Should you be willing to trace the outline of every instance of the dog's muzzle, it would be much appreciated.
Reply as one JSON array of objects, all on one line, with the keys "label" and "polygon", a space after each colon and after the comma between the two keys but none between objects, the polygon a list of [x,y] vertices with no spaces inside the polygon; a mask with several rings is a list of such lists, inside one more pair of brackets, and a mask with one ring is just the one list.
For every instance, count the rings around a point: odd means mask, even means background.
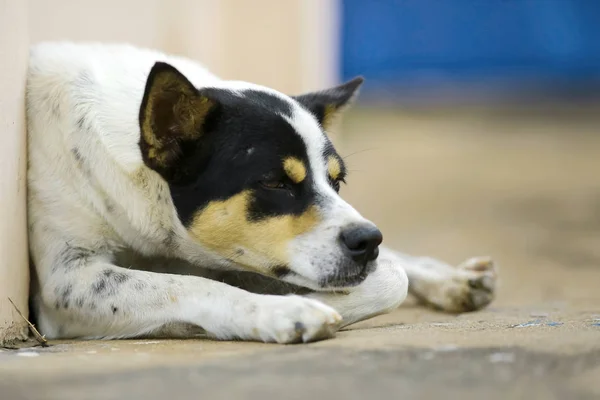
[{"label": "dog's muzzle", "polygon": [[323,287],[339,288],[355,286],[361,283],[375,267],[375,261],[378,257],[379,253],[379,247],[383,239],[382,234],[378,228],[371,224],[355,224],[347,227],[342,230],[339,236],[339,244],[342,248],[343,256],[332,275],[323,280]]}]

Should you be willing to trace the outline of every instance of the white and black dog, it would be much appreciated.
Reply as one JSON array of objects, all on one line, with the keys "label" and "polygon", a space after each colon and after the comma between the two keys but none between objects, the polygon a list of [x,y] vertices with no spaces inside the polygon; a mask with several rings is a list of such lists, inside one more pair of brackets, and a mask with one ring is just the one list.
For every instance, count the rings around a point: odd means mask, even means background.
[{"label": "white and black dog", "polygon": [[27,90],[28,146],[28,220],[33,271],[31,303],[40,331],[50,338],[122,338],[142,336],[188,337],[202,331],[215,338],[287,343],[313,341],[333,336],[340,327],[393,310],[403,302],[408,290],[426,304],[450,312],[471,311],[488,305],[494,296],[496,274],[491,259],[473,258],[456,268],[430,258],[406,256],[381,247],[382,233],[337,194],[346,174],[344,163],[325,134],[333,119],[354,97],[363,79],[358,78],[328,90],[292,97],[264,87],[243,82],[221,80],[190,60],[124,45],[44,43],[31,48]]}]

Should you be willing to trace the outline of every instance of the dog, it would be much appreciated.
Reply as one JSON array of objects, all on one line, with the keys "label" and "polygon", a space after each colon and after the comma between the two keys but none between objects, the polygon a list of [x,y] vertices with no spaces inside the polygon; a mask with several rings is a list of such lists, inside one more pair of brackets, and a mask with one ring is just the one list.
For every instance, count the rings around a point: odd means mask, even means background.
[{"label": "dog", "polygon": [[28,227],[32,265],[31,308],[40,331],[49,338],[115,339],[137,337],[190,337],[201,334],[217,339],[291,343],[309,342],[333,337],[340,328],[394,310],[410,293],[425,304],[453,314],[485,308],[494,298],[497,275],[493,261],[486,257],[471,258],[456,268],[432,258],[408,256],[382,246],[382,232],[339,196],[340,185],[345,183],[346,166],[325,132],[354,100],[364,79],[359,77],[329,89],[289,97],[270,88],[245,82],[221,80],[193,60],[124,44],[45,42],[31,47],[26,100],[28,139]]}]

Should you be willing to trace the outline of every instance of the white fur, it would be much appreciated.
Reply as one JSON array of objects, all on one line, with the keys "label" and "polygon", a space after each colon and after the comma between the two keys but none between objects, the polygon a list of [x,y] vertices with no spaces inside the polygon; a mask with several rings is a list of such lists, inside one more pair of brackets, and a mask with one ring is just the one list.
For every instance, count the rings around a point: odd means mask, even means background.
[{"label": "white fur", "polygon": [[[325,165],[321,160],[324,138],[314,118],[286,96],[271,89],[242,82],[222,81],[196,63],[186,59],[126,45],[44,43],[32,47],[27,87],[27,110],[29,143],[28,200],[30,247],[37,283],[32,290],[40,330],[50,338],[116,338],[158,334],[189,336],[188,326],[201,327],[212,336],[225,339],[236,338],[278,342],[309,341],[332,336],[338,327],[390,310],[400,304],[406,296],[408,283],[403,264],[410,271],[409,277],[423,288],[417,294],[424,298],[445,299],[435,291],[455,275],[447,270],[440,284],[418,265],[384,249],[374,273],[347,295],[315,293],[307,297],[258,295],[200,276],[176,275],[129,268],[116,262],[116,254],[127,249],[146,256],[172,256],[172,248],[165,245],[167,241],[174,242],[177,254],[198,267],[229,268],[229,264],[191,239],[179,220],[172,203],[157,204],[158,193],[170,200],[167,184],[143,163],[138,144],[140,137],[138,114],[148,74],[155,61],[165,61],[177,68],[197,87],[217,87],[235,91],[251,88],[269,92],[289,101],[295,109],[290,121],[306,144],[316,187],[323,199],[324,220],[316,229],[293,240],[290,246],[297,284],[312,287],[340,252],[334,244],[341,228],[350,223],[369,223],[328,186]],[[490,303],[491,294],[479,300],[479,307]],[[308,258],[312,254],[319,254],[322,261],[318,264]]]}]

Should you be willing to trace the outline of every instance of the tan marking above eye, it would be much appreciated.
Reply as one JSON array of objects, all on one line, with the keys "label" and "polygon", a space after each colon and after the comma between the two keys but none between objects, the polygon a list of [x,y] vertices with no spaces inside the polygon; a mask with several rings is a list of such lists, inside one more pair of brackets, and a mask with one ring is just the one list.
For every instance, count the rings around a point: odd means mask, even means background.
[{"label": "tan marking above eye", "polygon": [[287,157],[283,162],[283,167],[286,174],[294,183],[298,183],[303,182],[306,177],[306,168],[303,162],[298,159],[294,157]]},{"label": "tan marking above eye", "polygon": [[336,157],[332,155],[328,157],[327,165],[328,171],[329,176],[334,180],[338,180],[340,178],[341,172],[341,165],[337,157]]},{"label": "tan marking above eye", "polygon": [[309,207],[305,212],[299,215],[284,215],[269,217],[255,222],[250,220],[248,213],[248,206],[252,200],[252,191],[244,191],[226,200],[210,202],[206,207],[195,214],[192,222],[188,228],[190,235],[200,244],[210,250],[244,267],[248,270],[268,275],[274,275],[278,267],[289,265],[288,244],[296,237],[313,229],[320,222],[320,215],[315,206]]}]

